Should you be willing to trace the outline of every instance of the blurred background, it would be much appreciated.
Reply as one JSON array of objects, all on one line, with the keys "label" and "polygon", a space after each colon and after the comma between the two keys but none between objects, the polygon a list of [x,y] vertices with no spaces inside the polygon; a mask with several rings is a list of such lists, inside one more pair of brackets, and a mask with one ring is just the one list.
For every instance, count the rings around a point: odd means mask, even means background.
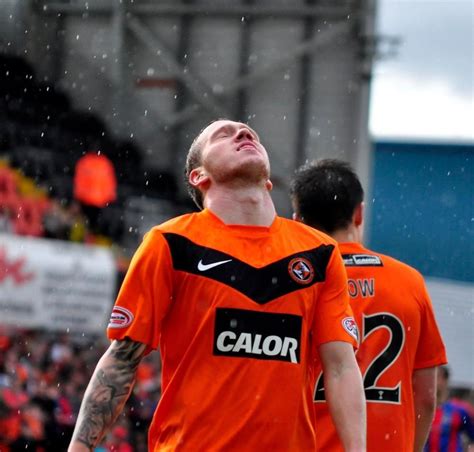
[{"label": "blurred background", "polygon": [[[83,392],[99,356],[106,347],[105,328],[114,298],[133,253],[147,229],[173,216],[195,210],[182,183],[184,160],[193,137],[212,120],[223,117],[247,122],[257,130],[271,156],[275,203],[280,214],[290,218],[289,182],[295,169],[306,161],[323,157],[338,157],[349,161],[360,175],[366,191],[366,245],[411,264],[425,276],[448,352],[453,389],[468,398],[474,386],[474,46],[474,3],[470,0],[90,0],[0,0],[0,450],[66,450]],[[138,382],[127,408],[100,450],[146,451],[146,429],[160,393],[159,357],[152,353],[140,368]]]}]

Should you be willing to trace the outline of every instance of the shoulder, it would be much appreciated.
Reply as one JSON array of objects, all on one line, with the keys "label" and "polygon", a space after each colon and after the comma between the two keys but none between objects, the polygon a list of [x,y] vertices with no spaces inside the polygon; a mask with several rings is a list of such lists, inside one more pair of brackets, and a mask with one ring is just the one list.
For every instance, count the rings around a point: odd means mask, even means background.
[{"label": "shoulder", "polygon": [[162,223],[151,228],[145,235],[145,237],[155,237],[164,236],[168,233],[172,233],[187,236],[191,230],[196,229],[196,225],[200,225],[200,227],[204,227],[202,218],[200,218],[200,213],[188,213],[170,219]]},{"label": "shoulder", "polygon": [[314,243],[315,241],[323,245],[331,245],[335,247],[338,243],[328,235],[322,232],[304,224],[300,222],[280,217],[282,222],[282,226],[286,233],[294,234],[298,236],[302,239]]},{"label": "shoulder", "polygon": [[193,225],[200,221],[200,213],[188,213],[170,219],[152,228],[152,231],[155,231],[163,233],[170,232],[174,232],[178,233],[187,229]]},{"label": "shoulder", "polygon": [[382,262],[383,266],[395,274],[398,278],[402,278],[404,283],[411,283],[415,285],[424,286],[424,279],[421,273],[413,267],[397,259],[387,255],[373,251],[374,250],[367,250],[368,253],[378,256]]},{"label": "shoulder", "polygon": [[468,402],[464,400],[456,398],[451,398],[448,403],[452,406],[450,407],[452,407],[460,412],[464,415],[469,417],[474,418],[474,407]]},{"label": "shoulder", "polygon": [[187,214],[172,218],[160,224],[153,227],[144,234],[142,244],[145,248],[154,247],[166,243],[166,233],[173,233],[184,236],[187,230],[188,232],[191,226],[196,221],[195,216],[197,215],[193,213],[191,214]]}]

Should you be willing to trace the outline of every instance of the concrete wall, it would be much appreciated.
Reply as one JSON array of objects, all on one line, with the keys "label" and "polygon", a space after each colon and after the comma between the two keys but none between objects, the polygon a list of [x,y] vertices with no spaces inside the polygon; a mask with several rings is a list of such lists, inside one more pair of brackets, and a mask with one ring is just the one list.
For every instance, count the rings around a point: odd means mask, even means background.
[{"label": "concrete wall", "polygon": [[[46,7],[38,7],[39,2],[17,2],[10,0],[0,17],[2,24],[7,23],[9,14],[14,16],[9,26],[0,28],[0,49],[7,50],[5,43],[14,37],[17,54],[24,50],[42,78],[53,79],[71,95],[77,108],[99,112],[115,135],[134,138],[142,147],[147,164],[155,168],[173,169],[180,173],[189,144],[197,132],[210,121],[221,116],[247,121],[258,131],[271,155],[276,203],[282,215],[291,215],[287,194],[289,180],[294,169],[308,159],[331,156],[343,157],[352,162],[367,181],[370,150],[367,138],[366,106],[368,102],[368,80],[361,72],[363,61],[360,37],[367,19],[373,20],[373,12],[362,11],[370,0],[349,3],[295,0],[261,0],[257,2],[225,0],[204,3],[212,6],[207,13],[181,14],[182,8],[203,6],[203,1],[185,2],[172,1],[155,3],[143,1],[119,4],[105,0],[92,2],[78,1],[64,4],[45,1]],[[253,7],[255,14],[241,15],[238,8]],[[158,5],[161,10],[137,11],[131,9]],[[163,86],[143,86],[143,80],[157,84],[164,81]],[[28,29],[27,38],[20,33],[23,28]],[[224,3],[230,12],[222,13]],[[349,4],[350,8],[335,10]]]}]

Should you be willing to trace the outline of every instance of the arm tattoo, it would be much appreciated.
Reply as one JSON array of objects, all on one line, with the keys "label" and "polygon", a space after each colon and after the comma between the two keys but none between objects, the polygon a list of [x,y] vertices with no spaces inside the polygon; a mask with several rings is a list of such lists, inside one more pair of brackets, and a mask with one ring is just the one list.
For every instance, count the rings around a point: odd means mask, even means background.
[{"label": "arm tattoo", "polygon": [[81,407],[73,437],[73,441],[79,441],[91,449],[96,446],[119,414],[129,396],[134,384],[136,371],[145,351],[146,346],[141,343],[125,339],[118,341],[114,341],[99,362],[87,388]]}]

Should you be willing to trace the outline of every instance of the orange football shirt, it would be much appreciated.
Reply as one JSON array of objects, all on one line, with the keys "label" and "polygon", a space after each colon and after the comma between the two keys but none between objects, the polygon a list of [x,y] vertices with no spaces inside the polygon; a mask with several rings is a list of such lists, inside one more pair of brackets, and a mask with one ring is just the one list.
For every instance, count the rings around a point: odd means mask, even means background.
[{"label": "orange football shirt", "polygon": [[347,292],[347,277],[337,245],[331,238],[299,223],[277,217],[270,227],[226,225],[208,210],[176,218],[152,229],[136,252],[117,298],[108,329],[109,339],[130,338],[148,345],[151,350],[160,347],[162,359],[162,395],[149,430],[149,451],[173,450],[212,451],[270,450],[274,451],[315,450],[315,441],[311,381],[314,351],[319,344],[337,340],[357,344],[349,327],[351,314]]},{"label": "orange football shirt", "polygon": [[[414,370],[438,366],[447,363],[445,348],[437,326],[431,302],[422,277],[416,270],[390,257],[373,252],[356,243],[340,243],[339,247],[348,273],[348,287],[353,311],[361,335],[359,348],[356,355],[362,373],[367,403],[367,451],[399,452],[413,450],[415,427],[412,375]],[[324,399],[323,379],[320,368],[314,393],[316,418],[317,451],[336,452],[343,450]]]}]

